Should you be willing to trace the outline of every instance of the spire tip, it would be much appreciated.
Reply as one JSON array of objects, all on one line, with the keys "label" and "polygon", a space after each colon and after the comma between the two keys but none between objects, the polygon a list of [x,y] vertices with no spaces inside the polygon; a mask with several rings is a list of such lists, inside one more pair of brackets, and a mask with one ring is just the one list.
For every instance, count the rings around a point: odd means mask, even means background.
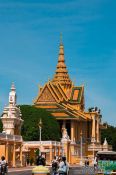
[{"label": "spire tip", "polygon": [[62,46],[62,31],[60,34],[60,43]]}]

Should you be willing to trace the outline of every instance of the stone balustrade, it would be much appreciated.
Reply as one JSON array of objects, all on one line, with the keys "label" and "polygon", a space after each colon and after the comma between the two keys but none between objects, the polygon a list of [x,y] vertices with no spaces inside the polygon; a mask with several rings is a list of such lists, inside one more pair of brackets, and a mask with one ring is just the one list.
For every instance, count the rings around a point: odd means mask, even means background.
[{"label": "stone balustrade", "polygon": [[23,140],[22,141],[22,136],[18,135],[12,135],[4,133],[0,133],[0,140],[3,141],[11,141],[22,142]]},{"label": "stone balustrade", "polygon": [[102,145],[93,144],[89,144],[91,145],[88,145],[88,150],[90,151],[94,149],[95,151],[99,151],[102,150]]},{"label": "stone balustrade", "polygon": [[25,143],[23,144],[34,145],[32,144],[37,145],[41,145],[39,144],[46,145],[50,145],[57,146],[61,146],[61,143],[56,141],[40,141],[42,142],[38,141],[27,141],[22,143]]},{"label": "stone balustrade", "polygon": [[[104,146],[99,144],[92,144],[88,145],[88,150],[91,151],[94,149],[94,151],[100,151],[104,150]],[[110,145],[108,145],[107,148],[108,150],[112,150],[112,146]]]}]

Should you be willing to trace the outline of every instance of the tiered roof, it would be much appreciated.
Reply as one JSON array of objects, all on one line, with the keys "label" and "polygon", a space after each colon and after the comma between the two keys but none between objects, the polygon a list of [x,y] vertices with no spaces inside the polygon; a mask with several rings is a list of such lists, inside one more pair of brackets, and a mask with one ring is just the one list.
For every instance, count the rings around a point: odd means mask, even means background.
[{"label": "tiered roof", "polygon": [[51,81],[49,81],[41,88],[37,97],[34,101],[35,106],[37,107],[44,108],[50,111],[54,117],[55,116],[58,119],[73,119],[71,118],[78,120],[76,119],[83,120],[89,119],[91,118],[90,116],[85,114],[84,109],[84,86],[74,86],[72,82],[69,77],[65,62],[64,55],[64,47],[62,43],[63,42],[60,42],[59,53],[57,66],[56,71],[54,77]]},{"label": "tiered roof", "polygon": [[59,54],[58,61],[55,74],[53,80],[51,81],[56,82],[60,82],[62,86],[67,87],[71,87],[72,83],[72,82],[69,77],[67,68],[66,67],[64,56],[64,47],[61,41],[59,49]]}]

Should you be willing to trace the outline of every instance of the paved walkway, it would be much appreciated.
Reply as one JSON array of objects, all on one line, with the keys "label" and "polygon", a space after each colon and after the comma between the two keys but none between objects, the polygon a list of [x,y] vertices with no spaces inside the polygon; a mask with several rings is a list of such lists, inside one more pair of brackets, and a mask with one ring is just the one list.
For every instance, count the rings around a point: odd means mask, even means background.
[{"label": "paved walkway", "polygon": [[8,172],[18,172],[22,171],[33,170],[31,169],[35,166],[29,166],[31,167],[26,167],[14,168],[8,168]]},{"label": "paved walkway", "polygon": [[[36,166],[29,166],[25,167],[15,168],[8,168],[8,172],[17,172],[24,171],[31,170]],[[49,168],[51,166],[45,166]]]},{"label": "paved walkway", "polygon": [[[96,174],[94,172],[94,168],[93,167],[89,167],[88,171],[85,167],[77,166],[79,167],[72,165],[72,167],[70,167],[69,174],[70,175],[80,175],[87,174],[91,175]],[[9,173],[7,174],[12,175],[32,175],[32,170],[33,166],[29,167],[25,167],[19,168],[9,168]]]}]

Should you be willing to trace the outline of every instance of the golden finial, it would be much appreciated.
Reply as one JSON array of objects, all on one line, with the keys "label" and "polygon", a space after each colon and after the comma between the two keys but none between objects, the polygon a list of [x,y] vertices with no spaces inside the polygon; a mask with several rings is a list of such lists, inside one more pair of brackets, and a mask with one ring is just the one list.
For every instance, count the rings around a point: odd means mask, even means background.
[{"label": "golden finial", "polygon": [[60,44],[62,44],[62,33],[60,33]]}]

